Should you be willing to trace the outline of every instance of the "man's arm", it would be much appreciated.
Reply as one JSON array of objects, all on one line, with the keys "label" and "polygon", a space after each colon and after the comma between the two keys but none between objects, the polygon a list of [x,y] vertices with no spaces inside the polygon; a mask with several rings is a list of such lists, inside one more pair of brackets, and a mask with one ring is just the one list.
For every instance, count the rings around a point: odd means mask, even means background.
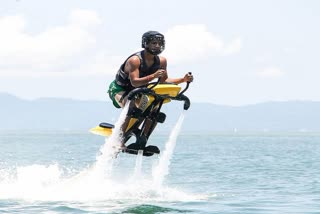
[{"label": "man's arm", "polygon": [[167,68],[167,62],[166,58],[162,57],[160,57],[160,65],[165,71],[164,75],[162,77],[160,82],[164,82],[178,84],[185,82],[191,82],[193,81],[193,77],[192,74],[186,74],[184,77],[180,78],[170,78],[168,77]]},{"label": "man's arm", "polygon": [[129,76],[132,86],[137,87],[139,87],[148,84],[148,83],[156,78],[163,76],[166,73],[164,69],[162,68],[156,71],[156,72],[145,77],[139,78],[139,74],[140,60],[137,56],[133,56],[127,60],[125,67],[125,72],[129,72]]},{"label": "man's arm", "polygon": [[167,78],[166,82],[170,83],[179,84],[185,82],[192,82],[193,80],[193,76],[190,74],[185,74],[185,76],[181,78]]},{"label": "man's arm", "polygon": [[149,75],[145,77],[139,78],[139,73],[140,61],[139,57],[135,56],[133,56],[127,60],[125,67],[125,72],[128,72],[130,81],[131,81],[132,86],[137,87],[139,87],[147,84],[147,83],[153,79],[154,79],[153,76]]}]

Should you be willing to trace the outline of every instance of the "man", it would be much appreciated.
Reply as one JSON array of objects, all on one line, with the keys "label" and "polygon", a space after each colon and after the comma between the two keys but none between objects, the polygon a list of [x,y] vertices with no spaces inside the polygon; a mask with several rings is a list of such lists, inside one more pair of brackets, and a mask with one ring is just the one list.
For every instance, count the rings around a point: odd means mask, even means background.
[{"label": "man", "polygon": [[[156,31],[148,31],[142,35],[142,47],[144,50],[133,54],[129,56],[121,66],[117,73],[114,81],[110,84],[108,92],[111,99],[115,107],[120,108],[124,107],[127,100],[127,96],[130,91],[138,87],[146,85],[150,82],[155,79],[160,78],[160,83],[168,82],[178,84],[185,82],[192,82],[194,77],[190,74],[185,74],[185,76],[181,78],[176,78],[174,79],[168,78],[167,69],[167,62],[166,58],[162,56],[158,56],[165,48],[165,42],[164,35]],[[122,130],[125,130],[127,125],[130,118],[127,118],[122,127]],[[130,108],[134,107],[135,104],[130,104]],[[125,149],[124,142],[121,146]]]}]

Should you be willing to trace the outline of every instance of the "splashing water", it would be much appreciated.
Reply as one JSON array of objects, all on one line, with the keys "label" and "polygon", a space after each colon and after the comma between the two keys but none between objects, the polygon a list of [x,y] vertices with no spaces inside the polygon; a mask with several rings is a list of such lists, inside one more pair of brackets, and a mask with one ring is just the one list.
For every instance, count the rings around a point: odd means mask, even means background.
[{"label": "splashing water", "polygon": [[120,116],[113,129],[112,134],[110,137],[105,139],[105,143],[100,150],[101,154],[95,159],[97,160],[92,172],[93,173],[97,176],[103,179],[103,178],[111,173],[114,159],[117,154],[119,150],[120,143],[122,139],[122,133],[121,126],[124,122],[129,108],[129,102],[127,102],[125,106],[120,115]]},{"label": "splashing water", "polygon": [[161,156],[158,164],[153,170],[152,175],[153,173],[154,184],[156,188],[160,189],[163,183],[163,181],[166,175],[168,175],[170,162],[176,143],[178,135],[181,129],[182,124],[184,119],[184,113],[182,113],[179,118],[173,130],[170,135],[169,139],[166,144],[165,146],[165,150]]},{"label": "splashing water", "polygon": [[163,188],[162,185],[166,175],[168,175],[170,162],[179,132],[184,118],[182,113],[166,144],[164,152],[160,157],[158,165],[153,170],[153,179],[144,179],[142,171],[143,158],[142,154],[137,155],[134,171],[131,176],[127,174],[121,179],[113,179],[111,175],[114,162],[114,155],[119,147],[119,143],[121,140],[121,125],[125,119],[128,108],[127,104],[116,123],[112,134],[101,148],[101,154],[96,157],[96,163],[91,167],[84,169],[79,173],[70,177],[66,177],[58,164],[53,164],[48,166],[38,165],[34,165],[7,170],[1,169],[0,182],[0,199],[16,198],[29,200],[50,201],[75,201],[124,200],[137,202],[142,201],[166,201],[171,200],[175,201],[194,200],[198,200],[200,196],[188,195],[175,189]]},{"label": "splashing water", "polygon": [[137,155],[135,167],[133,177],[135,179],[139,179],[141,176],[142,163],[143,159],[143,150],[139,150]]}]

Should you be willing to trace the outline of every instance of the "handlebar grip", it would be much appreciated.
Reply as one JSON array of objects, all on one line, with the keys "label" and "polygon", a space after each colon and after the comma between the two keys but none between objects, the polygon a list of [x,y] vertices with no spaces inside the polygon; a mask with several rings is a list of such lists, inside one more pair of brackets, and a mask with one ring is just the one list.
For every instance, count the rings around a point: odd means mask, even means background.
[{"label": "handlebar grip", "polygon": [[[189,75],[192,75],[192,72],[188,72]],[[190,84],[190,81],[188,81],[187,84]]]}]

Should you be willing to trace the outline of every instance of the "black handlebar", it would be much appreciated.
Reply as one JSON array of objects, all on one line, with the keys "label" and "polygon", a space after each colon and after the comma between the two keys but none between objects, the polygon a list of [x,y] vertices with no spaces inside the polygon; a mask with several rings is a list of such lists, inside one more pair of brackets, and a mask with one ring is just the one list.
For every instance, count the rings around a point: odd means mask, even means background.
[{"label": "black handlebar", "polygon": [[154,85],[149,88],[152,89],[160,83],[161,77],[159,77],[157,81],[157,82],[150,83],[149,85],[153,84]]},{"label": "black handlebar", "polygon": [[[158,81],[153,83],[151,83],[148,85],[154,84],[149,88],[145,87],[133,89],[133,90],[129,92],[128,96],[128,100],[132,100],[137,94],[144,94],[151,95],[155,97],[169,98],[173,100],[184,101],[184,110],[188,110],[190,106],[190,101],[188,97],[184,95],[184,93],[187,89],[188,90],[190,82],[187,82],[186,87],[175,97],[174,97],[167,95],[160,95],[155,93],[152,89],[160,83],[160,78],[158,78]],[[191,74],[191,72],[188,73]]]}]

